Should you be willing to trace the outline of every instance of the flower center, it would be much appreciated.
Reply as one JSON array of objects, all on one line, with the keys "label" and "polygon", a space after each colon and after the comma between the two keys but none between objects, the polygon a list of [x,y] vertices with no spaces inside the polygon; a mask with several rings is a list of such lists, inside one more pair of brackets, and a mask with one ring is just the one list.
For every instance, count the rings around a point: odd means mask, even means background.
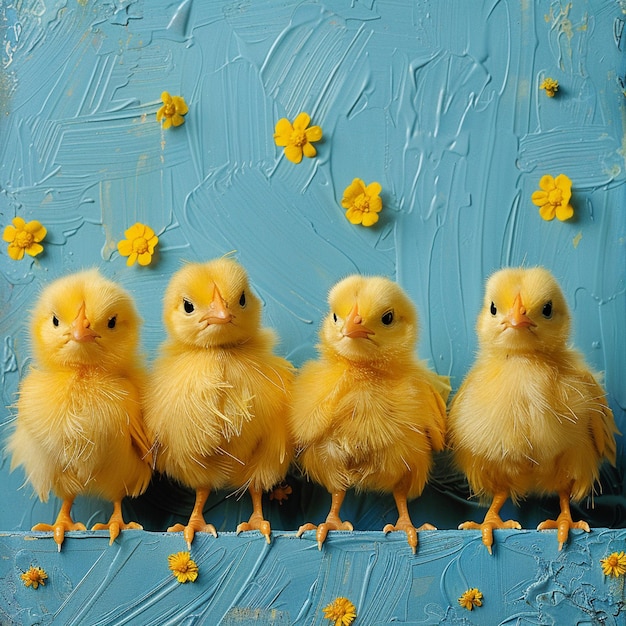
[{"label": "flower center", "polygon": [[30,247],[34,243],[34,238],[32,234],[23,230],[18,232],[17,231],[14,242],[18,247],[26,249]]},{"label": "flower center", "polygon": [[608,562],[611,567],[616,567],[618,564],[618,559],[616,555],[612,555],[608,557]]},{"label": "flower center", "polygon": [[359,211],[365,213],[369,212],[369,198],[363,193],[357,196],[354,201],[354,208]]},{"label": "flower center", "polygon": [[133,240],[133,251],[139,254],[143,254],[148,251],[148,243],[146,239],[142,237],[140,237]]},{"label": "flower center", "polygon": [[291,135],[290,141],[294,146],[301,147],[307,143],[307,138],[305,132],[302,130],[294,130]]},{"label": "flower center", "polygon": [[549,203],[555,206],[561,205],[562,201],[562,193],[560,189],[556,188],[549,192],[548,197]]},{"label": "flower center", "polygon": [[169,103],[164,105],[164,112],[165,116],[170,117],[172,117],[176,112],[175,106],[173,102]]}]

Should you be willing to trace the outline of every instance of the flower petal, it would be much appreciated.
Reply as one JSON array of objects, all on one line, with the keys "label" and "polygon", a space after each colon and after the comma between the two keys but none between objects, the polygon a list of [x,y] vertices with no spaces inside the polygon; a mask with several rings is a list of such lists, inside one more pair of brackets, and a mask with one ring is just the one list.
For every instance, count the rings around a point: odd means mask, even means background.
[{"label": "flower petal", "polygon": [[169,129],[172,125],[171,117],[166,116],[163,121],[162,128],[165,129]]},{"label": "flower petal", "polygon": [[381,193],[382,189],[380,183],[376,182],[371,182],[365,189],[366,194],[371,197],[376,196],[377,196]]},{"label": "flower petal", "polygon": [[133,252],[133,247],[131,241],[127,240],[122,240],[117,243],[117,249],[119,253],[123,256],[128,256]]},{"label": "flower petal", "polygon": [[556,187],[561,191],[562,201],[565,205],[568,203],[571,197],[571,191],[572,181],[565,174],[561,174],[556,177],[555,182]]},{"label": "flower petal", "polygon": [[301,147],[293,145],[286,145],[284,152],[287,159],[294,163],[299,163],[302,161],[303,151]]},{"label": "flower petal", "polygon": [[275,128],[274,139],[277,145],[282,147],[288,145],[291,135],[293,131],[293,127],[290,121],[286,118],[281,118],[276,124]]},{"label": "flower petal", "polygon": [[305,112],[301,112],[295,119],[293,123],[293,128],[297,130],[305,130],[308,126],[310,122],[310,116]]},{"label": "flower petal", "polygon": [[133,240],[143,236],[145,227],[142,223],[137,222],[127,229],[124,234],[127,239],[132,242]]},{"label": "flower petal", "polygon": [[143,253],[138,255],[138,261],[139,265],[144,266],[146,266],[150,264],[152,258],[152,254],[149,252],[145,252]]},{"label": "flower petal", "polygon": [[569,204],[562,204],[556,207],[556,217],[561,221],[565,221],[569,219],[573,216],[574,212],[573,207]]},{"label": "flower petal", "polygon": [[183,116],[178,113],[174,113],[174,114],[171,118],[171,122],[175,128],[176,127],[177,127],[183,124],[184,124],[185,120]]},{"label": "flower petal", "polygon": [[41,253],[44,249],[42,245],[38,243],[32,243],[25,251],[27,254],[33,257]]},{"label": "flower petal", "polygon": [[358,178],[354,178],[352,182],[344,191],[344,196],[342,202],[343,204],[343,200],[350,203],[354,201],[358,196],[364,192],[365,186],[364,181]]},{"label": "flower petal", "polygon": [[535,205],[540,207],[548,203],[548,192],[538,190],[534,192],[531,197],[531,200]]},{"label": "flower petal", "polygon": [[173,96],[172,100],[176,111],[178,113],[181,115],[184,115],[188,113],[188,107],[183,97],[179,96]]},{"label": "flower petal", "polygon": [[126,263],[127,266],[132,266],[137,260],[138,255],[136,252],[132,251]]},{"label": "flower petal", "polygon": [[369,211],[372,212],[377,213],[381,211],[382,209],[382,199],[378,196],[374,196],[369,199]]},{"label": "flower petal", "polygon": [[165,116],[165,105],[158,109],[156,116],[157,117],[157,121],[161,121]]},{"label": "flower petal", "polygon": [[10,258],[14,260],[21,260],[24,256],[24,248],[15,245],[12,243],[8,246],[7,250]]},{"label": "flower petal", "polygon": [[346,213],[346,217],[353,225],[361,224],[363,219],[363,212],[361,211],[350,208]]},{"label": "flower petal", "polygon": [[549,221],[553,220],[555,216],[555,207],[549,203],[542,206],[539,210],[540,215],[544,220]]},{"label": "flower petal", "polygon": [[554,178],[550,175],[543,175],[539,182],[539,187],[545,191],[552,191],[555,187],[555,183]]},{"label": "flower petal", "polygon": [[362,219],[362,225],[366,227],[372,226],[374,224],[379,220],[379,215],[375,212],[368,212],[363,214]]},{"label": "flower petal", "polygon": [[163,91],[161,95],[161,99],[164,104],[167,105],[167,104],[171,104],[172,100],[172,98],[168,91]]},{"label": "flower petal", "polygon": [[312,144],[307,142],[302,147],[302,151],[304,155],[308,158],[311,158],[316,156],[317,152],[315,148]]},{"label": "flower petal", "polygon": [[23,230],[26,224],[25,220],[21,217],[20,216],[16,216],[16,217],[12,219],[12,223],[17,229],[18,230]]},{"label": "flower petal", "polygon": [[3,235],[3,240],[10,243],[14,241],[17,234],[17,231],[15,227],[11,225],[7,225],[4,230]]},{"label": "flower petal", "polygon": [[304,134],[309,142],[313,142],[321,140],[322,136],[322,128],[319,126],[313,126],[306,129]]}]

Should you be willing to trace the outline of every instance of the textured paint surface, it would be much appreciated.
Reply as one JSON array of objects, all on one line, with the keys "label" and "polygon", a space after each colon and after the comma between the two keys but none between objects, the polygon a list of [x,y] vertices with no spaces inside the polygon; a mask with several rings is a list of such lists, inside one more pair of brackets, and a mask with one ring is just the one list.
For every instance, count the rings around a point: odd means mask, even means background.
[{"label": "textured paint surface", "polygon": [[[144,320],[142,340],[149,361],[163,338],[160,293],[183,260],[204,260],[236,250],[264,304],[264,321],[281,335],[280,351],[297,366],[313,355],[328,288],[348,273],[384,274],[398,280],[416,301],[421,319],[420,355],[458,386],[472,362],[475,346],[474,325],[486,276],[504,264],[546,265],[561,282],[574,314],[574,341],[594,368],[602,372],[619,429],[626,433],[626,251],[624,97],[626,77],[623,3],[612,0],[518,2],[514,0],[263,2],[132,0],[8,0],[0,4],[1,58],[0,89],[0,228],[17,216],[41,221],[48,229],[43,255],[15,262],[0,245],[0,397],[10,406],[30,355],[25,320],[42,285],[60,275],[94,265],[132,291]],[[442,457],[424,497],[410,505],[416,522],[428,521],[445,530],[481,513]],[[38,503],[20,470],[9,475],[9,460],[3,456],[0,471],[0,528],[17,531],[54,518],[59,502]],[[187,517],[193,497],[177,487],[158,480],[144,497],[125,506],[151,531]],[[303,110],[325,131],[316,157],[295,165],[286,159],[271,137],[279,117],[293,118]],[[624,446],[618,438],[618,469],[604,472],[602,491],[577,512],[596,526],[626,526],[626,500],[623,495]],[[293,477],[294,495],[285,505],[267,504],[273,528],[292,529],[306,520],[319,521],[329,505],[329,495]],[[571,177],[576,217],[569,222],[543,222],[529,199],[543,173]],[[379,223],[370,230],[349,224],[340,205],[343,190],[356,177],[382,183],[384,208]],[[157,257],[149,268],[127,267],[115,249],[125,230],[137,221],[149,224],[160,237]],[[377,530],[396,519],[392,497],[347,495],[344,515],[360,530]],[[248,500],[215,493],[210,498],[211,520],[221,530],[231,530],[251,511]],[[163,131],[155,120],[162,90],[184,96],[190,108],[183,127]],[[557,502],[530,500],[516,515],[526,528],[555,513]],[[89,524],[105,520],[110,505],[79,498],[75,517]],[[128,558],[135,544],[125,537],[109,554],[96,546],[92,562]],[[237,606],[284,609],[256,595],[231,606],[233,625]],[[397,619],[416,624],[437,621],[437,608],[407,617],[399,610]],[[538,86],[547,75],[559,80],[559,93],[550,99]],[[0,439],[11,431],[12,411],[0,412]],[[405,614],[412,595],[426,593],[419,579],[403,596]],[[167,594],[171,582],[164,576],[157,593]],[[551,589],[551,603],[559,605],[562,592]],[[3,544],[13,557],[17,538]],[[511,581],[510,597],[524,596]],[[101,623],[126,623],[111,615]],[[78,613],[62,623],[80,623]],[[150,538],[137,548],[150,551]],[[545,572],[556,564],[541,560]],[[373,601],[362,587],[358,596]]]},{"label": "textured paint surface", "polygon": [[[178,583],[168,568],[168,555],[185,548],[181,536],[137,531],[126,531],[122,540],[109,547],[106,532],[87,537],[84,533],[71,533],[60,556],[52,541],[16,533],[0,534],[0,550],[11,556],[0,561],[0,619],[3,624],[123,625],[236,625],[247,624],[283,626],[328,625],[322,609],[340,595],[348,598],[357,608],[356,624],[372,626],[392,623],[397,625],[596,624],[615,626],[623,622],[624,578],[604,577],[599,563],[610,551],[623,548],[626,531],[605,530],[589,535],[575,530],[565,552],[557,552],[554,532],[496,531],[495,553],[490,557],[477,535],[463,531],[423,532],[418,554],[414,557],[402,536],[369,532],[333,533],[323,551],[318,550],[312,532],[299,540],[294,534],[278,534],[270,547],[256,533],[226,534],[217,539],[201,533],[194,542],[193,555],[200,572],[195,583]],[[37,591],[23,585],[18,575],[33,564],[43,568],[50,578]],[[484,594],[484,604],[470,612],[458,605],[458,598],[468,589],[476,587]]]}]

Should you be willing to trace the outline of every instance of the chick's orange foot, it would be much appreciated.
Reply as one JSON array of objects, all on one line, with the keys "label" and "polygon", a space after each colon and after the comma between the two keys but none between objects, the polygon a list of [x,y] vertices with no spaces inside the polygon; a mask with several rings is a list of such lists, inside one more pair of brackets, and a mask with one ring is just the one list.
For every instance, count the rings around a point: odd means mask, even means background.
[{"label": "chick's orange foot", "polygon": [[114,506],[114,510],[108,522],[95,524],[92,528],[93,531],[102,530],[109,530],[110,538],[109,545],[112,545],[115,540],[119,535],[122,530],[143,530],[143,527],[139,524],[135,522],[130,522],[126,523],[123,518],[121,510],[121,503],[115,501]]},{"label": "chick's orange foot", "polygon": [[537,530],[557,529],[558,550],[561,550],[564,544],[568,541],[570,529],[579,529],[590,533],[590,528],[587,522],[583,520],[576,522],[573,521],[569,513],[561,513],[556,520],[548,519],[538,525]]},{"label": "chick's orange foot", "polygon": [[388,524],[384,526],[383,531],[385,534],[396,531],[403,531],[406,533],[408,542],[412,550],[413,554],[415,554],[418,546],[418,532],[426,530],[437,530],[436,527],[428,523],[424,524],[418,528],[415,527],[410,519],[399,518],[395,525],[393,524]]},{"label": "chick's orange foot", "polygon": [[217,539],[217,532],[214,526],[206,523],[203,517],[195,517],[191,516],[187,525],[181,524],[180,523],[172,526],[167,529],[168,532],[183,532],[183,536],[189,549],[191,549],[191,545],[194,539],[196,532],[206,532],[211,534]]},{"label": "chick's orange foot", "polygon": [[351,531],[353,530],[353,525],[348,521],[343,521],[339,518],[329,516],[324,523],[317,525],[309,523],[300,526],[297,535],[299,538],[307,531],[312,530],[316,530],[316,538],[319,550],[321,550],[324,543],[330,530]]},{"label": "chick's orange foot", "polygon": [[238,534],[245,531],[257,530],[265,537],[268,544],[270,543],[271,529],[269,521],[265,520],[262,515],[253,513],[249,519],[249,521],[240,523],[237,527],[236,532]]},{"label": "chick's orange foot", "polygon": [[58,547],[59,552],[65,536],[65,532],[72,531],[83,531],[87,529],[83,523],[74,522],[70,514],[74,499],[70,498],[63,501],[61,508],[54,524],[40,523],[32,527],[33,531],[53,532],[53,538]]},{"label": "chick's orange foot", "polygon": [[493,538],[493,529],[514,529],[518,530],[522,528],[518,521],[512,520],[503,521],[498,515],[487,515],[482,523],[478,523],[469,521],[460,524],[458,528],[462,530],[481,530],[483,544],[485,545],[489,553],[492,554]]}]

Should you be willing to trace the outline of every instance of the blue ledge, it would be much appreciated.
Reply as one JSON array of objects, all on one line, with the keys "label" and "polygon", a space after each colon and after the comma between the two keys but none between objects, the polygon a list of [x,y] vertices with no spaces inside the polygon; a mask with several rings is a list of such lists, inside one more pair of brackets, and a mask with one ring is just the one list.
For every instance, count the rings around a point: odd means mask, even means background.
[{"label": "blue ledge", "polygon": [[[562,552],[558,551],[555,531],[496,531],[493,556],[489,555],[477,531],[421,531],[417,555],[413,555],[403,533],[359,532],[331,532],[322,550],[318,550],[313,531],[298,539],[294,532],[274,531],[270,545],[256,532],[220,534],[218,538],[198,533],[190,551],[201,572],[195,583],[178,583],[168,568],[168,555],[187,549],[181,533],[126,531],[110,546],[107,532],[69,532],[60,554],[49,533],[11,532],[0,533],[0,624],[45,624],[105,626],[120,625],[241,625],[329,625],[321,610],[338,596],[346,596],[356,605],[358,616],[354,626],[393,624],[596,624],[624,624],[624,578],[604,577],[599,560],[626,547],[626,530],[593,529],[590,534],[574,530]],[[23,584],[19,574],[36,565],[47,571],[48,581],[36,590]],[[470,612],[457,604],[461,593],[474,586],[484,594],[484,604]]]}]

